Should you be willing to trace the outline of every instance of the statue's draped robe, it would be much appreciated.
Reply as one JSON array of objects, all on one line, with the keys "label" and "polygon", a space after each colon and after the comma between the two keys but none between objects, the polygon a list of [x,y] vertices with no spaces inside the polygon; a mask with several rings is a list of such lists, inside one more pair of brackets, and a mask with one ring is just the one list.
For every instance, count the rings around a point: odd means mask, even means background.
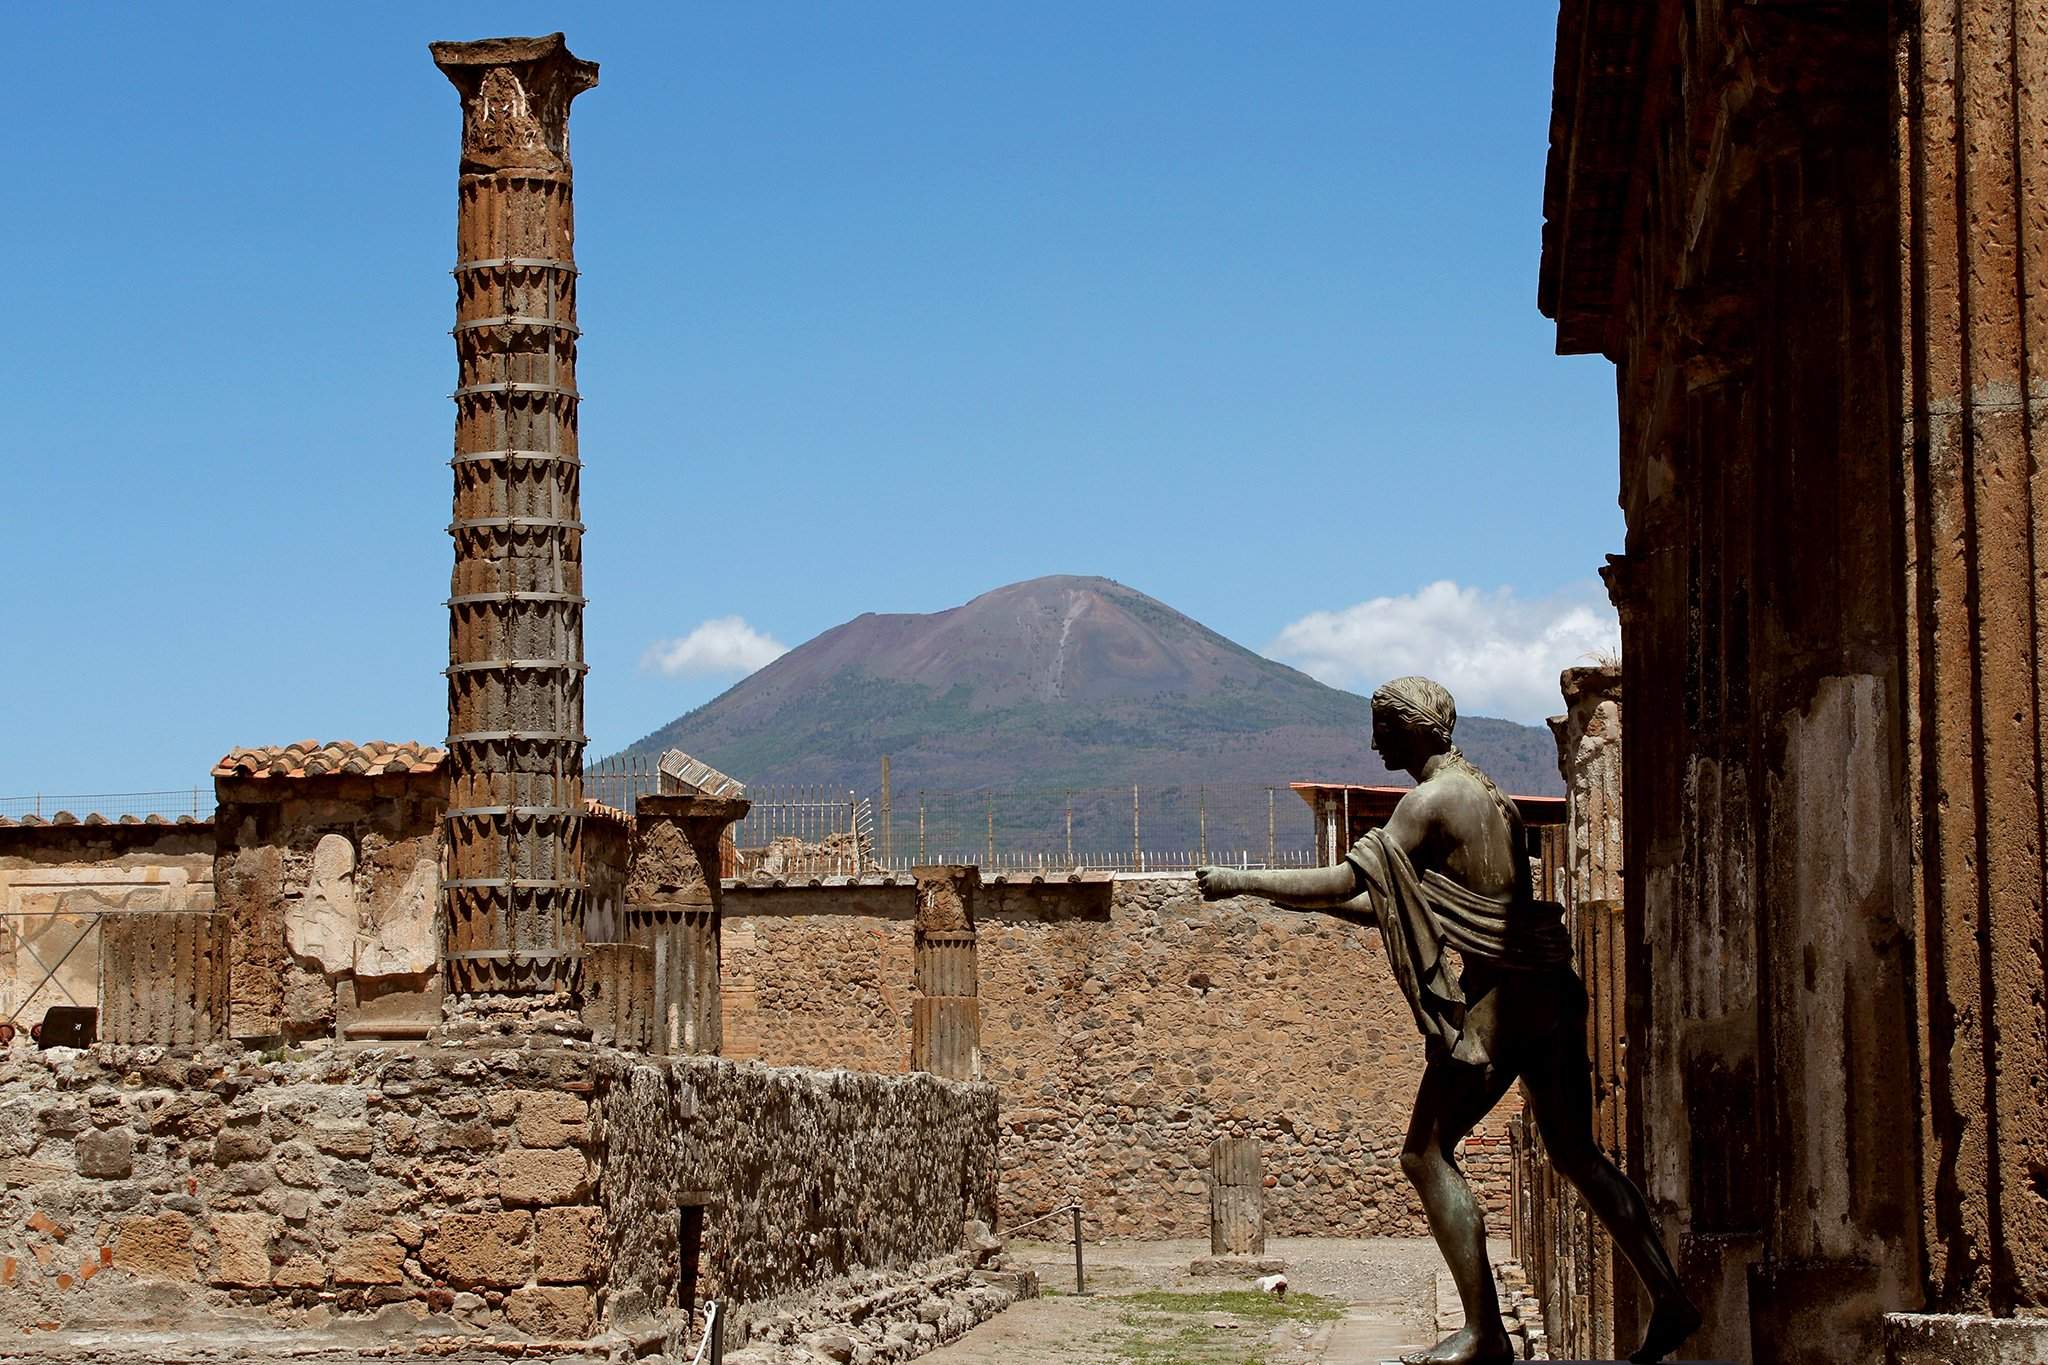
[{"label": "statue's draped robe", "polygon": [[1459,981],[1453,978],[1443,949],[1453,947],[1468,964],[1479,963],[1505,971],[1546,971],[1571,964],[1571,946],[1558,903],[1481,895],[1434,870],[1418,875],[1408,855],[1381,830],[1372,830],[1358,840],[1346,857],[1364,877],[1366,890],[1345,908],[1369,912],[1381,931],[1390,965],[1424,1037],[1459,1061],[1484,1066],[1491,1060],[1483,1043],[1464,1034],[1466,999]]}]

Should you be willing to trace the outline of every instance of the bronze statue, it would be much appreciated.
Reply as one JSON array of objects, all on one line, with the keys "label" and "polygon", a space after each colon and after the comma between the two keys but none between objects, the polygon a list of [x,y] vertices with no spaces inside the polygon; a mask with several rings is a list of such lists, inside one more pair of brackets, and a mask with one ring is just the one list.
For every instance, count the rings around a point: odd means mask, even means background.
[{"label": "bronze statue", "polygon": [[[1196,875],[1205,898],[1256,895],[1293,909],[1365,913],[1382,933],[1389,962],[1426,1041],[1428,1056],[1401,1159],[1460,1292],[1466,1326],[1408,1361],[1488,1363],[1513,1359],[1486,1253],[1484,1216],[1454,1159],[1455,1146],[1520,1078],[1554,1167],[1578,1188],[1650,1291],[1654,1311],[1632,1361],[1660,1361],[1700,1325],[1700,1312],[1686,1295],[1642,1193],[1594,1142],[1584,1023],[1587,1001],[1558,904],[1534,899],[1520,813],[1451,740],[1456,711],[1448,691],[1426,678],[1410,677],[1390,682],[1373,694],[1373,745],[1390,768],[1409,771],[1418,785],[1400,800],[1385,828],[1369,831],[1334,867],[1258,872],[1204,866]],[[1444,948],[1455,948],[1465,967],[1455,981]]]}]

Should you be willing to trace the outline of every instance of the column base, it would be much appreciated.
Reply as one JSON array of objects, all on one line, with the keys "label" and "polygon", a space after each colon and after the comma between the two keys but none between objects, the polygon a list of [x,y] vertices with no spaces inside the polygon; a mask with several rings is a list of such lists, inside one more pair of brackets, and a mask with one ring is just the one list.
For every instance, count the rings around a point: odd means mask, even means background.
[{"label": "column base", "polygon": [[589,1041],[593,1030],[583,1021],[574,998],[566,992],[531,995],[449,994],[442,1000],[442,1020],[428,1035],[432,1043],[450,1045],[505,1044],[521,1045],[532,1042]]},{"label": "column base", "polygon": [[1886,1365],[2028,1365],[2048,1359],[2048,1318],[1997,1318],[1986,1315],[1950,1314],[1886,1314],[1884,1336]]}]

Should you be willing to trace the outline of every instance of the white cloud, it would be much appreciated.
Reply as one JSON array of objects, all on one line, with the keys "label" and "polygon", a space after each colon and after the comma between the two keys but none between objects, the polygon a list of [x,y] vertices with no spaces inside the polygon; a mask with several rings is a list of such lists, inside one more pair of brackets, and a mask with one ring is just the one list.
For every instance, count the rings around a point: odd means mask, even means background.
[{"label": "white cloud", "polygon": [[1299,668],[1327,684],[1364,692],[1393,677],[1417,673],[1437,680],[1452,692],[1461,714],[1495,715],[1532,723],[1563,709],[1558,683],[1561,669],[1620,651],[1616,614],[1597,583],[1579,584],[1542,598],[1525,599],[1505,586],[1489,592],[1443,580],[1406,595],[1375,598],[1341,610],[1314,612],[1284,627],[1264,650],[1269,656]]},{"label": "white cloud", "polygon": [[685,636],[655,641],[643,654],[640,667],[673,677],[726,674],[750,674],[788,652],[785,644],[755,629],[737,615],[706,620]]}]

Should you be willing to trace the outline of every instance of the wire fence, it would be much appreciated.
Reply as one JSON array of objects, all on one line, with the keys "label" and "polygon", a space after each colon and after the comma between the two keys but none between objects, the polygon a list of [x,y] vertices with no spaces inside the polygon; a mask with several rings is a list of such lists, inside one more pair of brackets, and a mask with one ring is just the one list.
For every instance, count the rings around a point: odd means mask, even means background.
[{"label": "wire fence", "polygon": [[[756,785],[746,789],[750,812],[731,829],[741,876],[822,877],[897,871],[922,863],[972,863],[992,872],[1053,872],[1080,869],[1136,872],[1186,869],[1206,862],[1245,867],[1313,866],[1316,855],[1315,823],[1309,806],[1280,782],[1072,787],[978,791],[841,787],[825,784]],[[215,805],[210,787],[166,791],[0,797],[0,817],[53,819],[59,814],[210,819]],[[631,813],[640,797],[659,791],[660,778],[653,758],[634,757],[594,763],[583,776],[586,796]]]},{"label": "wire fence", "polygon": [[216,802],[211,786],[148,792],[65,794],[38,793],[0,797],[0,817],[17,821],[31,817],[51,820],[63,813],[79,818],[95,813],[113,821],[128,815],[141,818],[153,815],[172,821],[182,816],[200,820],[212,819]]}]

